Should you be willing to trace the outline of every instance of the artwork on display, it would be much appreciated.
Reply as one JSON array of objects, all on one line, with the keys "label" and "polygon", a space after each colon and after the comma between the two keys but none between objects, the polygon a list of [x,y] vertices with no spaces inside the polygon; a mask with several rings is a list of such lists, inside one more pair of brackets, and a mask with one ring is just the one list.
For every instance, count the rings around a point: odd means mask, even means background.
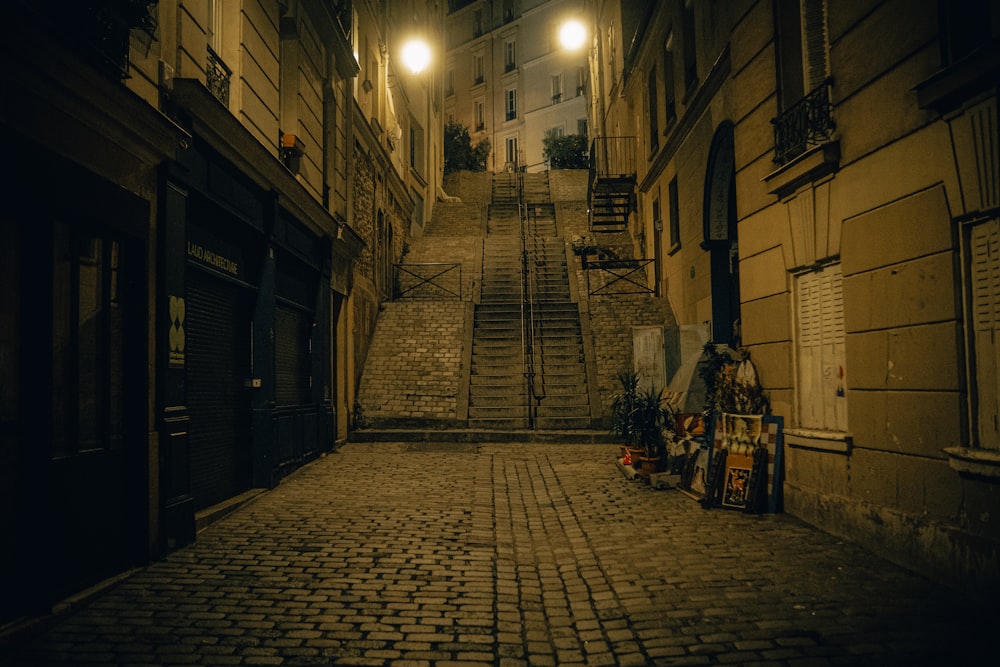
[{"label": "artwork on display", "polygon": [[723,483],[722,506],[739,509],[745,509],[747,500],[753,460],[751,456],[730,454],[727,459]]},{"label": "artwork on display", "polygon": [[[782,417],[725,415],[717,421],[711,447],[700,448],[687,468],[681,487],[684,492],[698,500],[706,507],[717,506],[749,512],[779,512],[782,508],[781,486],[783,481],[782,468],[783,464]],[[747,435],[752,435],[752,441],[747,441]],[[729,424],[723,424],[727,417]]]}]

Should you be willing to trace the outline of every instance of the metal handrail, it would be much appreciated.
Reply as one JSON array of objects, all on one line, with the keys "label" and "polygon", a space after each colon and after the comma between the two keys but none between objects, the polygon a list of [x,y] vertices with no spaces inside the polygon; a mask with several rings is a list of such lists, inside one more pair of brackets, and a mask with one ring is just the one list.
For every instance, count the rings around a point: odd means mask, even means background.
[{"label": "metal handrail", "polygon": [[535,384],[536,374],[534,364],[535,333],[534,290],[532,285],[534,278],[529,259],[527,240],[528,213],[524,193],[523,172],[519,171],[515,173],[521,247],[521,285],[522,366],[525,378],[528,422],[529,428],[535,428],[535,419],[537,411],[537,405],[544,397],[544,392],[537,391]]}]

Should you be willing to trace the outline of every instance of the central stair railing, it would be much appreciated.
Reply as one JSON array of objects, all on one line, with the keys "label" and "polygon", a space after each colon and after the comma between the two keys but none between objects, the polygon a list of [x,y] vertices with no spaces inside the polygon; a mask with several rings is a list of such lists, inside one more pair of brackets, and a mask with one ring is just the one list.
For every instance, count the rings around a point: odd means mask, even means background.
[{"label": "central stair railing", "polygon": [[528,248],[528,213],[524,190],[524,173],[520,171],[515,174],[516,182],[521,248],[521,310],[522,342],[522,363],[526,386],[527,411],[529,428],[534,429],[539,405],[544,398],[544,391],[539,391],[536,381],[537,376],[535,368],[535,322],[536,318],[534,296],[535,291],[533,283],[536,279],[531,269],[531,261]]}]

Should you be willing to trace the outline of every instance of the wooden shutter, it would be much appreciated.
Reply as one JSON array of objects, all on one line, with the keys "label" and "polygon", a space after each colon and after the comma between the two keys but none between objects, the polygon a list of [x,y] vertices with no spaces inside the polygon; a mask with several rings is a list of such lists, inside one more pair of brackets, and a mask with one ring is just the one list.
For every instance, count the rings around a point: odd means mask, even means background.
[{"label": "wooden shutter", "polygon": [[823,84],[828,74],[827,48],[826,9],[826,0],[802,0],[801,10],[802,14],[803,50],[806,92],[811,91]]},{"label": "wooden shutter", "polygon": [[837,265],[799,277],[798,328],[799,360],[799,425],[803,427],[837,431],[847,431],[846,406],[845,338],[844,329],[841,268]]},{"label": "wooden shutter", "polygon": [[972,321],[974,332],[975,394],[979,447],[991,449],[1000,449],[1000,388],[1000,346],[997,341],[1000,328],[1000,219],[994,219],[972,227],[970,246],[970,272],[972,300]]}]

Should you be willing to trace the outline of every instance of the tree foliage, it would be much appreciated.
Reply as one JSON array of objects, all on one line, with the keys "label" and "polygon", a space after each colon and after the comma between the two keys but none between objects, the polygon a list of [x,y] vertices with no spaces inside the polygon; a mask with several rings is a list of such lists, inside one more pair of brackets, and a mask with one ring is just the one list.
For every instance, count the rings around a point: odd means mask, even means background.
[{"label": "tree foliage", "polygon": [[444,173],[449,174],[460,170],[481,171],[486,171],[486,160],[491,150],[491,146],[488,138],[481,139],[474,147],[468,128],[455,121],[448,121],[444,127]]},{"label": "tree foliage", "polygon": [[587,136],[578,134],[564,135],[558,135],[552,130],[548,130],[543,140],[543,157],[549,164],[549,169],[585,169],[589,167]]}]

